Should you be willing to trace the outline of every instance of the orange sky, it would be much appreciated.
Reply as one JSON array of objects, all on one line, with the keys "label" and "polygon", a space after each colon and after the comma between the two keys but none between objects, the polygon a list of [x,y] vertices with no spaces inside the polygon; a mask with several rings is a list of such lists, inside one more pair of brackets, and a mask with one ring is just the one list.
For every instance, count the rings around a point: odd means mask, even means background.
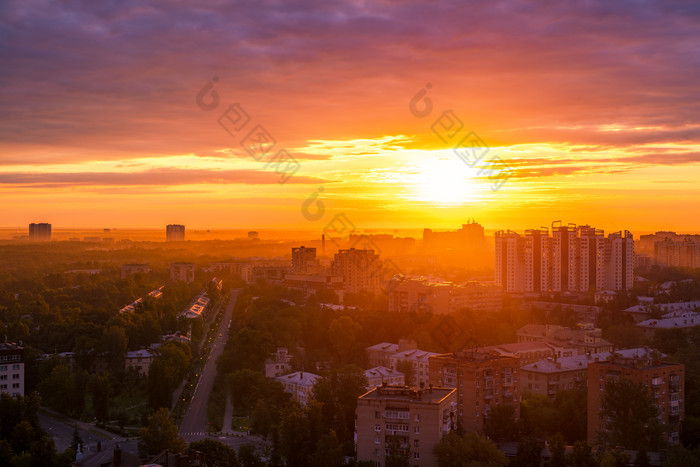
[{"label": "orange sky", "polygon": [[[0,227],[20,226],[45,220],[59,227],[158,227],[171,222],[194,228],[282,228],[320,231],[336,214],[343,213],[359,228],[453,228],[473,217],[488,229],[537,227],[558,219],[607,229],[700,231],[700,48],[700,8],[688,2],[590,2],[578,5],[524,2],[300,1],[225,4],[221,2],[126,2],[121,5],[16,0],[0,5],[1,62],[0,81]],[[256,161],[240,143],[259,124],[276,141],[268,154]],[[481,140],[469,155],[486,154],[471,168],[451,148],[472,132]],[[249,116],[240,131],[227,132],[217,121],[235,103]],[[433,130],[447,110],[459,119],[454,136],[445,143]],[[197,93],[215,76],[218,104],[205,111],[196,104]],[[284,148],[295,160],[292,174],[278,173],[266,162]],[[409,111],[409,103],[427,85],[433,110],[420,117]],[[301,206],[319,187],[323,213],[303,216]],[[491,189],[497,176],[506,179],[498,190]],[[213,100],[210,92],[203,92],[203,108]],[[417,98],[417,110],[425,108],[425,100]]]}]

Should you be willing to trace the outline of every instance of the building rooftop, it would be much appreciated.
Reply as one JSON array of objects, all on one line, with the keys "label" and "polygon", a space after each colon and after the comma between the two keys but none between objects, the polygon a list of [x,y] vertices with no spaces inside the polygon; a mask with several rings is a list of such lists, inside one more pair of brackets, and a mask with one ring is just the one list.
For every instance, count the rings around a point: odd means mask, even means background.
[{"label": "building rooftop", "polygon": [[680,311],[686,311],[690,312],[700,310],[700,299],[695,301],[669,303],[658,304],[636,305],[623,310],[628,313],[649,313],[657,309],[662,313],[670,313]]},{"label": "building rooftop", "polygon": [[377,344],[367,347],[367,350],[372,350],[389,352],[394,353],[398,352],[398,348],[399,348],[398,344],[384,342],[382,343]]},{"label": "building rooftop", "polygon": [[404,373],[397,370],[391,369],[383,366],[379,366],[367,370],[364,372],[368,379],[371,379],[381,377],[398,377],[405,376]]},{"label": "building rooftop", "polygon": [[456,390],[452,388],[409,388],[402,386],[393,386],[383,385],[370,390],[358,398],[364,400],[384,400],[413,402],[423,402],[436,404],[442,401]]},{"label": "building rooftop", "polygon": [[23,348],[22,346],[15,343],[9,342],[0,342],[0,350],[22,350]]},{"label": "building rooftop", "polygon": [[[588,363],[592,362],[607,361],[611,356],[612,352],[601,352],[587,355],[579,355],[568,357],[561,357],[556,359],[548,358],[523,366],[521,370],[532,371],[542,373],[554,373],[587,368]],[[617,356],[624,358],[648,360],[652,359],[653,353],[658,351],[647,348],[634,348],[628,349],[618,350],[614,352]],[[663,358],[667,355],[658,352],[659,357]]]},{"label": "building rooftop", "polygon": [[635,325],[643,328],[654,329],[689,328],[689,327],[700,326],[700,313],[693,313],[688,316],[683,316],[655,319],[650,319],[642,321]]},{"label": "building rooftop", "polygon": [[277,377],[274,379],[281,382],[286,383],[293,383],[298,384],[304,386],[312,387],[321,377],[318,375],[308,372],[303,371],[299,371],[290,374]]},{"label": "building rooftop", "polygon": [[151,358],[155,357],[155,355],[151,350],[147,349],[139,349],[141,350],[130,351],[126,353],[126,358]]}]

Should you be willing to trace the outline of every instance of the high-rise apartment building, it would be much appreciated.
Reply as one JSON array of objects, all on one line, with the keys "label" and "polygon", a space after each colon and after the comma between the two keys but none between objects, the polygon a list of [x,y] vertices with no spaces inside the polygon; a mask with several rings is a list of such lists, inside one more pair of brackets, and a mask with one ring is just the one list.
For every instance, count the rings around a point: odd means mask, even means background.
[{"label": "high-rise apartment building", "polygon": [[51,237],[52,225],[49,223],[29,223],[29,241],[50,241]]},{"label": "high-rise apartment building", "polygon": [[609,361],[589,362],[587,372],[587,407],[588,442],[592,444],[598,442],[598,433],[608,429],[607,422],[602,412],[601,401],[605,390],[606,382],[610,379],[625,379],[641,383],[653,398],[654,404],[658,410],[658,419],[665,427],[664,436],[669,443],[677,445],[679,441],[679,434],[681,422],[684,417],[684,364],[679,364],[653,360],[648,358],[633,358],[617,357],[613,354]]},{"label": "high-rise apartment building", "polygon": [[185,241],[185,226],[178,224],[170,224],[166,226],[166,241],[170,242],[173,241]]},{"label": "high-rise apartment building", "polygon": [[0,393],[6,393],[15,396],[24,396],[24,348],[14,343],[5,342],[0,344]]},{"label": "high-rise apartment building", "polygon": [[511,292],[524,290],[525,286],[525,244],[523,238],[515,232],[509,231],[500,231],[495,233],[495,283],[503,288],[506,292]]},{"label": "high-rise apartment building", "polygon": [[379,256],[372,249],[352,249],[340,250],[335,255],[331,265],[331,275],[343,277],[344,291],[348,293],[356,293],[362,291],[367,291],[373,293],[379,293],[381,284],[380,271],[381,273],[381,264],[379,260]]},{"label": "high-rise apartment building", "polygon": [[559,221],[552,223],[551,234],[545,228],[526,230],[524,237],[512,231],[500,231],[495,233],[495,282],[509,292],[584,292],[606,290],[628,290],[633,286],[634,248],[632,235],[627,231],[611,234],[605,239],[603,231],[587,225],[579,226],[573,224],[563,225]]},{"label": "high-rise apartment building", "polygon": [[309,248],[303,246],[292,248],[292,274],[309,274],[319,272],[320,266],[318,259],[316,259],[316,248]]},{"label": "high-rise apartment building", "polygon": [[519,418],[520,393],[519,384],[520,359],[516,356],[505,356],[495,353],[464,349],[456,353],[431,356],[429,360],[431,384],[456,389],[458,406],[458,418],[462,426],[467,432],[475,430],[481,432],[489,412],[493,406],[504,404],[513,405],[515,412],[515,421]]},{"label": "high-rise apartment building", "polygon": [[410,466],[437,467],[438,463],[431,449],[452,429],[456,427],[456,390],[451,388],[430,388],[414,389],[398,386],[378,386],[358,398],[355,437],[357,460],[373,462],[375,466],[386,467],[386,457],[394,450],[408,455]]}]

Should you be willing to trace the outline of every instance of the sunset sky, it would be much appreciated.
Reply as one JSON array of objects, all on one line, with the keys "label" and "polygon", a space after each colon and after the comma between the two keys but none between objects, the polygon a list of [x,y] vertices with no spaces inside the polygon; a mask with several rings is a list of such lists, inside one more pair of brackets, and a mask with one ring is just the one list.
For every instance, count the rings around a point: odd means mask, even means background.
[{"label": "sunset sky", "polygon": [[[358,228],[455,228],[472,217],[488,229],[536,227],[558,221],[592,224],[606,229],[700,231],[700,4],[690,1],[525,2],[407,1],[98,1],[4,0],[0,6],[0,228],[45,221],[57,227],[158,227],[171,222],[199,228],[286,228],[320,230],[337,214],[344,213]],[[476,134],[490,148],[482,161],[470,168],[431,128],[446,110],[464,122],[459,135]],[[246,153],[240,141],[259,124],[277,141],[267,158],[284,149],[298,161],[298,169],[282,184],[274,168]],[[235,103],[251,117],[246,126],[232,136],[218,120]],[[200,109],[195,96],[215,77],[219,103],[211,110]],[[425,88],[433,110],[422,118],[409,111],[410,100]],[[302,202],[318,194],[326,210],[316,216],[303,216]],[[509,168],[483,172],[495,156]],[[509,177],[497,191],[490,189],[498,172]]]}]

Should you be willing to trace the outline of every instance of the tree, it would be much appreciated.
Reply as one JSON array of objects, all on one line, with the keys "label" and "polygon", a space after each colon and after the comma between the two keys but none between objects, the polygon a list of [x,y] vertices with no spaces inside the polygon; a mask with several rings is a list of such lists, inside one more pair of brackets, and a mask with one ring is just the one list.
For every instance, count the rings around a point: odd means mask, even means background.
[{"label": "tree", "polygon": [[524,467],[539,467],[541,464],[541,454],[544,447],[544,443],[538,439],[530,437],[525,437],[518,444],[516,455],[513,462],[513,466]]},{"label": "tree", "polygon": [[413,363],[409,360],[398,360],[396,365],[396,369],[401,372],[404,373],[405,383],[408,386],[413,386],[415,381],[415,370],[413,367]]},{"label": "tree", "polygon": [[105,372],[99,374],[95,374],[90,377],[89,387],[93,397],[94,413],[98,422],[105,423],[109,420],[109,412],[110,400],[112,393],[112,387],[109,374]]},{"label": "tree", "polygon": [[602,458],[600,463],[600,467],[627,467],[630,462],[630,456],[622,450],[617,448],[606,451]]},{"label": "tree", "polygon": [[239,449],[238,456],[241,467],[264,467],[264,462],[260,458],[260,456],[256,453],[256,449],[254,445],[250,443],[247,443],[242,445]]},{"label": "tree", "polygon": [[485,421],[484,428],[484,433],[490,438],[499,441],[511,441],[517,439],[518,435],[518,428],[515,418],[516,408],[509,404],[500,404],[492,406]]},{"label": "tree", "polygon": [[563,438],[561,434],[557,433],[549,439],[549,448],[551,455],[550,463],[550,467],[565,467],[566,465],[565,443]]},{"label": "tree", "polygon": [[650,394],[643,384],[620,378],[622,379],[609,379],[605,386],[605,390],[601,398],[602,416],[609,419],[608,430],[599,433],[600,441],[609,446],[621,446],[625,448],[634,450],[651,449],[658,449],[662,444],[661,436],[662,428],[657,418],[658,411]]},{"label": "tree", "polygon": [[343,459],[342,450],[335,433],[332,429],[330,432],[325,434],[319,439],[313,454],[311,455],[309,465],[313,467],[339,467],[343,465]]},{"label": "tree", "polygon": [[454,431],[450,431],[447,435],[443,436],[439,442],[433,447],[432,451],[438,461],[439,467],[501,467],[506,465],[507,461],[505,456],[491,440],[474,432],[461,435]]},{"label": "tree", "polygon": [[347,316],[341,316],[330,323],[328,332],[328,336],[338,359],[339,362],[350,353],[355,343],[357,336],[361,330],[360,326],[351,318]]},{"label": "tree", "polygon": [[321,412],[324,425],[324,432],[334,429],[340,442],[344,443],[352,440],[354,432],[355,414],[358,397],[366,392],[367,379],[362,369],[353,365],[349,365],[339,370],[334,370],[326,377],[319,379],[313,389],[313,398],[322,404]]},{"label": "tree", "polygon": [[204,440],[192,442],[189,446],[190,450],[199,451],[205,460],[207,467],[237,467],[240,465],[235,450],[219,441],[210,439],[204,439]]},{"label": "tree", "polygon": [[178,435],[178,430],[169,410],[165,408],[161,408],[148,417],[146,426],[140,430],[139,451],[142,457],[162,452],[167,449],[173,452],[184,452],[187,446],[183,438]]},{"label": "tree", "polygon": [[594,458],[591,446],[584,441],[579,441],[574,444],[572,452],[569,458],[570,467],[594,467],[598,464]]}]

